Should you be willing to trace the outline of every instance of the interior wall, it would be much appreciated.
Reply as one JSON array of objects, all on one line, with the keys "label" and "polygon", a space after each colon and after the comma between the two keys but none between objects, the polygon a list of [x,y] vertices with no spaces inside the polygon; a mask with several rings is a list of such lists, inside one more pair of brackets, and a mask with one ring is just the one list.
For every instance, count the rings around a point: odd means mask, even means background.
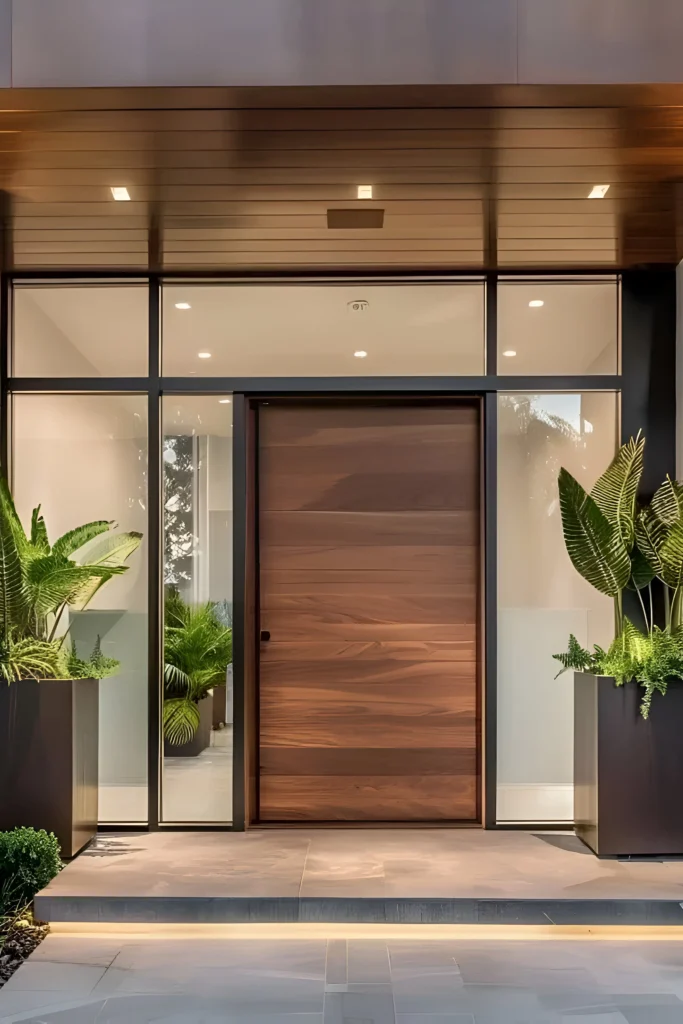
[{"label": "interior wall", "polygon": [[498,481],[498,787],[497,816],[499,821],[573,821],[573,688],[571,672],[555,679],[560,667],[552,655],[566,650],[570,632],[585,646],[609,643],[613,634],[612,602],[584,582],[574,569],[565,550],[556,481],[561,466],[565,467],[588,489],[609,464],[617,443],[617,396],[611,392],[579,394],[499,396]]},{"label": "interior wall", "polygon": [[619,286],[616,276],[599,279],[558,280],[553,278],[539,279],[501,279],[497,291],[497,313],[499,372],[514,375],[531,375],[614,374],[618,373]]},{"label": "interior wall", "polygon": [[12,371],[15,375],[31,377],[104,376],[144,376],[147,372],[148,307],[146,286],[141,284],[60,284],[56,285],[20,284],[13,289],[14,342],[12,357]]},{"label": "interior wall", "polygon": [[25,288],[17,288],[14,293],[13,312],[16,330],[12,359],[13,372],[19,376],[62,376],[70,373],[76,376],[99,376],[97,368],[35,300],[35,292]]},{"label": "interior wall", "polygon": [[257,284],[251,285],[165,284],[162,291],[163,333],[162,360],[164,374],[174,376],[199,373],[208,376],[387,376],[479,374],[484,372],[485,322],[485,290],[483,280],[428,284],[380,284],[364,281],[341,284]]}]

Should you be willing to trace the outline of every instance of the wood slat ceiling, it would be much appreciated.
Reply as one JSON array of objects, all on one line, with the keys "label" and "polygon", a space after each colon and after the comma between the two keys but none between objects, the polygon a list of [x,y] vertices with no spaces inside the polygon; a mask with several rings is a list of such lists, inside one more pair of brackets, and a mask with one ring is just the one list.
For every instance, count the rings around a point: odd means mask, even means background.
[{"label": "wood slat ceiling", "polygon": [[[188,90],[198,105],[169,107],[173,92],[151,107],[149,94],[106,94],[107,109],[92,109],[93,93],[54,96],[55,109],[48,109],[44,93],[25,95],[10,109],[0,110],[0,186],[7,195],[8,261],[18,269],[136,269],[154,265],[175,270],[447,270],[531,267],[611,268],[642,263],[670,263],[681,258],[681,179],[683,175],[683,108],[659,92],[652,103],[617,105],[615,92],[594,93],[594,105],[532,105],[448,106],[411,105],[405,93],[401,105],[379,106],[368,88],[365,105],[322,107],[301,96],[299,107],[268,106],[262,94],[258,106],[221,106],[222,98]],[[382,229],[328,229],[328,208],[378,207],[386,211]],[[125,184],[133,201],[114,203],[108,188]],[[593,184],[611,184],[604,200],[586,198]],[[373,184],[374,200],[358,202],[356,185]]]}]

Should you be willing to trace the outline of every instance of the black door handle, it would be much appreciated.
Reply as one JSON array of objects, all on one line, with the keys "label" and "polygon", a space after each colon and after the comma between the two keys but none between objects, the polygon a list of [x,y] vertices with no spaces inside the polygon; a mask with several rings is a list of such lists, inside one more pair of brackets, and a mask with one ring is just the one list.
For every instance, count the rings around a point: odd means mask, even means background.
[{"label": "black door handle", "polygon": [[270,640],[271,636],[270,631],[266,630],[262,630],[260,634],[260,638],[261,642],[266,642]]}]

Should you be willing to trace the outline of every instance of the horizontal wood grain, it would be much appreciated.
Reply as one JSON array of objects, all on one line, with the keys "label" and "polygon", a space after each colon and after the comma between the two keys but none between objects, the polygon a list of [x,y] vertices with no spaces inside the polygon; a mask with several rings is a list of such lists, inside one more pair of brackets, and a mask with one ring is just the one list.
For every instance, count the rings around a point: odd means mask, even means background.
[{"label": "horizontal wood grain", "polygon": [[261,775],[261,807],[269,809],[263,820],[290,821],[379,821],[414,822],[444,819],[444,808],[448,808],[448,820],[472,821],[472,809],[476,802],[476,775],[429,775],[421,776],[331,776],[325,775],[307,776],[295,775],[289,776]]},{"label": "horizontal wood grain", "polygon": [[[398,700],[385,702],[374,712],[361,698],[354,703],[346,693],[334,703],[312,708],[310,702],[318,697],[314,691],[287,704],[284,694],[281,701],[265,701],[260,704],[262,748],[296,745],[309,750],[336,747],[352,749],[356,746],[366,747],[374,743],[378,749],[422,749],[428,741],[435,750],[442,748],[462,748],[476,750],[476,714],[442,712],[438,707],[427,707],[424,699],[420,702],[400,704]],[[405,771],[409,771],[410,759],[407,755]],[[451,686],[458,686],[458,680],[452,679]],[[461,681],[460,685],[467,686],[468,681]],[[444,808],[444,817],[451,817]]]},{"label": "horizontal wood grain", "polygon": [[[300,661],[323,661],[331,673],[338,663],[341,671],[347,671],[346,661],[356,665],[388,661],[413,662],[423,665],[433,662],[474,662],[477,657],[476,643],[472,640],[446,642],[393,640],[389,641],[353,641],[335,640],[331,641],[300,642],[278,641],[269,645],[267,664],[276,663],[280,665],[293,664]],[[260,650],[263,656],[263,644]]]},{"label": "horizontal wood grain", "polygon": [[260,820],[476,820],[478,813],[479,733],[478,667],[479,479],[478,407],[471,403],[414,404],[270,403],[259,411],[259,538],[261,626],[271,637],[260,645]]},{"label": "horizontal wood grain", "polygon": [[341,638],[356,640],[366,636],[371,640],[418,639],[441,641],[468,639],[471,635],[467,629],[473,603],[477,595],[475,582],[462,586],[434,584],[432,590],[429,573],[415,573],[418,578],[409,584],[388,584],[364,583],[360,595],[356,583],[294,585],[294,591],[283,584],[272,586],[263,598],[262,613],[267,615],[272,640],[319,640]]},{"label": "horizontal wood grain", "polygon": [[[137,268],[148,264],[147,244],[151,219],[159,226],[161,268],[206,270],[371,269],[397,270],[543,266],[619,268],[644,262],[674,262],[683,255],[677,208],[677,184],[683,174],[683,118],[680,113],[680,86],[650,86],[644,91],[604,87],[564,90],[526,88],[522,107],[519,94],[487,89],[381,88],[335,91],[252,90],[238,98],[219,90],[167,90],[160,109],[161,90],[34,90],[7,97],[9,109],[0,110],[0,179],[12,199],[9,266],[64,269]],[[374,200],[363,209],[384,208],[384,227],[373,232],[327,230],[327,210],[355,205],[357,183],[373,182]],[[132,202],[115,204],[107,193],[112,180],[126,181]],[[610,195],[598,204],[587,198],[592,183],[611,182]],[[648,233],[633,219],[648,217]],[[534,232],[536,219],[543,219],[543,231]]]},{"label": "horizontal wood grain", "polygon": [[429,775],[460,775],[471,776],[476,770],[476,747],[446,747],[437,749],[370,747],[291,748],[278,746],[261,748],[261,771],[264,775],[287,776],[301,775],[306,776],[323,775],[342,776],[405,776],[407,762],[418,777]]}]

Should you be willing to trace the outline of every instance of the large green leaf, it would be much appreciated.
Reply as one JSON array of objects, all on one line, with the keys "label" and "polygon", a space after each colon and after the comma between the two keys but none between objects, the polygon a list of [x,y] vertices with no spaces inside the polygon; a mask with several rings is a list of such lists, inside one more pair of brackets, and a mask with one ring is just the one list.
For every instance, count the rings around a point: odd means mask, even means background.
[{"label": "large green leaf", "polygon": [[29,619],[29,605],[24,583],[21,560],[17,542],[16,530],[7,511],[7,506],[0,495],[0,630],[7,635],[14,627],[23,627]]},{"label": "large green leaf", "polygon": [[63,556],[70,556],[99,535],[110,530],[114,524],[108,521],[94,521],[71,530],[59,538],[55,543],[52,550],[55,554]]},{"label": "large green leaf", "polygon": [[50,553],[50,548],[46,526],[44,518],[40,513],[40,505],[33,509],[32,515],[30,541],[31,545],[37,553],[46,554]]},{"label": "large green leaf", "polygon": [[163,714],[164,736],[171,745],[180,746],[190,741],[195,735],[200,723],[200,714],[198,704],[190,699],[183,697],[174,697],[165,700],[163,707]]},{"label": "large green leaf", "polygon": [[564,467],[559,474],[558,482],[562,522],[566,548],[572,563],[582,577],[600,592],[612,597],[618,596],[628,583],[631,573],[631,565],[629,554],[618,526],[610,524],[593,499]]},{"label": "large green leaf", "polygon": [[191,687],[191,681],[188,675],[176,665],[166,663],[164,667],[164,680],[166,693],[171,694],[187,694]]},{"label": "large green leaf", "polygon": [[663,567],[660,554],[661,548],[669,532],[669,528],[654,512],[651,507],[646,507],[640,510],[636,519],[636,541],[638,548],[649,564],[657,577],[662,578]]},{"label": "large green leaf", "polygon": [[632,590],[640,590],[648,586],[656,576],[655,572],[649,561],[640,550],[636,545],[631,552],[630,556],[631,564],[631,576],[627,587]]},{"label": "large green leaf", "polygon": [[[142,534],[137,532],[115,534],[109,533],[95,538],[81,548],[75,555],[81,565],[111,569],[111,575],[124,573],[129,568],[123,564],[139,546],[142,540]],[[81,591],[75,607],[82,609],[86,607],[100,588],[110,577],[93,575],[91,581]]]},{"label": "large green leaf", "polygon": [[14,502],[6,480],[2,474],[0,474],[0,517],[4,519],[14,536],[17,549],[21,556],[28,546],[28,541],[22,525],[15,508]]},{"label": "large green leaf", "polygon": [[120,533],[108,533],[104,536],[97,537],[84,546],[76,553],[78,564],[118,566],[122,565],[139,546],[142,540],[142,534],[138,532],[122,532]]},{"label": "large green leaf", "polygon": [[683,521],[679,520],[670,527],[659,552],[661,564],[661,576],[666,585],[675,590],[683,584]]},{"label": "large green leaf", "polygon": [[618,527],[627,550],[630,552],[633,546],[635,535],[636,496],[643,469],[645,439],[639,436],[629,440],[626,444],[622,445],[610,465],[598,480],[591,491],[591,497],[612,527]]},{"label": "large green leaf", "polygon": [[68,559],[53,554],[33,559],[26,568],[26,585],[31,605],[41,617],[57,611],[60,605],[80,603],[83,594],[94,584],[98,586],[105,582],[114,575],[124,571],[121,567],[117,568],[102,566],[80,566]]},{"label": "large green leaf", "polygon": [[653,515],[664,525],[670,526],[681,519],[683,514],[683,485],[668,476],[655,493],[651,501],[650,506]]}]

